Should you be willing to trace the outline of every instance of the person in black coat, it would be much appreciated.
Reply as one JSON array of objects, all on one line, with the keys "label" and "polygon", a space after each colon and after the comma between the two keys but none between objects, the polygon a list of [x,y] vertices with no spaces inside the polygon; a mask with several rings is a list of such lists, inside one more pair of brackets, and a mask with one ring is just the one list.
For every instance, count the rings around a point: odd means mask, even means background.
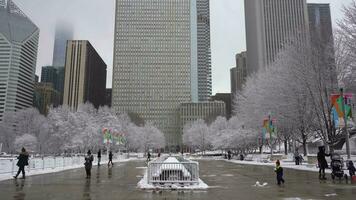
[{"label": "person in black coat", "polygon": [[19,168],[17,174],[13,177],[16,179],[20,173],[21,171],[22,173],[22,178],[25,179],[25,169],[24,169],[28,164],[29,154],[27,153],[25,148],[23,147],[21,151],[21,152],[17,158],[18,160],[17,165]]},{"label": "person in black coat", "polygon": [[109,153],[109,159],[108,166],[109,166],[111,162],[111,165],[113,165],[112,158],[113,158],[113,154],[111,150]]},{"label": "person in black coat", "polygon": [[353,161],[350,160],[348,163],[348,168],[350,177],[352,178],[352,176],[355,176],[356,169],[354,165]]},{"label": "person in black coat", "polygon": [[91,177],[91,173],[92,163],[94,159],[93,154],[92,156],[90,149],[87,153],[87,155],[85,157],[85,161],[84,165],[85,165],[86,174],[87,178],[90,178]]},{"label": "person in black coat", "polygon": [[282,182],[284,185],[285,181],[283,178],[283,169],[280,164],[280,162],[278,159],[276,162],[276,166],[275,170],[277,182],[278,185],[281,185]]},{"label": "person in black coat", "polygon": [[317,155],[318,162],[319,168],[319,179],[326,180],[325,173],[325,169],[328,168],[328,164],[326,160],[326,156],[330,156],[330,154],[326,154],[325,152],[325,148],[326,147],[323,146],[319,147],[319,151]]},{"label": "person in black coat", "polygon": [[101,156],[101,151],[100,148],[97,154],[98,162],[98,166],[100,166]]}]

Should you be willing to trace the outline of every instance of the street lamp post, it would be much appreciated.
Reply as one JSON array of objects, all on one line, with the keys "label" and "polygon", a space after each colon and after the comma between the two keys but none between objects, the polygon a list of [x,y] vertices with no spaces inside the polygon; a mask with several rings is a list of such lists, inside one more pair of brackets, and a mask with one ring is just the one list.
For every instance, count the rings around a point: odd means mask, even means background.
[{"label": "street lamp post", "polygon": [[342,98],[343,102],[342,100],[342,111],[344,116],[345,130],[345,134],[346,148],[347,158],[350,159],[351,159],[350,143],[349,138],[349,133],[347,129],[348,129],[347,122],[347,115],[345,107],[345,101],[344,97],[343,88],[340,88],[340,94]]}]

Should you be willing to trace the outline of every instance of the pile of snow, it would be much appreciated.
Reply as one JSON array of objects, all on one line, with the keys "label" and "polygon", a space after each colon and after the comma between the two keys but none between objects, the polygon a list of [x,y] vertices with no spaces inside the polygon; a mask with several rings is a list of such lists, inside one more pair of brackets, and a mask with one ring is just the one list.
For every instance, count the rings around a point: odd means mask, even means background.
[{"label": "pile of snow", "polygon": [[252,186],[257,187],[264,187],[268,185],[267,181],[266,183],[265,181],[262,185],[258,180],[255,185]]}]

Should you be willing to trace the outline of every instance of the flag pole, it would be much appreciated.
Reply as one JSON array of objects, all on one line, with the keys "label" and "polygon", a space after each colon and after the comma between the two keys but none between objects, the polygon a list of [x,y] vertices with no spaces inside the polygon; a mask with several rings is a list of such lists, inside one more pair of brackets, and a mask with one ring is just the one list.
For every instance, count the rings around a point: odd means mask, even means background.
[{"label": "flag pole", "polygon": [[343,90],[343,88],[340,88],[340,93],[342,94],[340,94],[342,98],[342,109],[344,117],[345,129],[345,135],[346,147],[347,159],[351,159],[350,143],[349,139],[349,135],[347,123],[347,116],[345,106],[345,100]]}]

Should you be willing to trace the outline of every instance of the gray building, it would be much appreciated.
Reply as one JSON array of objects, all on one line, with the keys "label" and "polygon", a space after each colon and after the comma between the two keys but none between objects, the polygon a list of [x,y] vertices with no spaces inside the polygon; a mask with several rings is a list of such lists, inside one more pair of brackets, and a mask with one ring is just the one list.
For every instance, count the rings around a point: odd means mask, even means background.
[{"label": "gray building", "polygon": [[[41,72],[41,82],[44,83],[52,83],[53,89],[57,91],[57,93],[58,91],[60,96],[63,96],[64,86],[64,66],[54,67],[56,66],[43,66]],[[62,104],[61,101],[62,101],[61,99],[60,104]]]},{"label": "gray building", "polygon": [[237,77],[237,67],[234,67],[230,69],[230,81],[231,93],[232,95],[236,94],[237,88],[238,88]]},{"label": "gray building", "polygon": [[83,40],[68,40],[67,43],[66,57],[65,72],[64,91],[63,98],[63,104],[75,109],[81,104],[89,102],[93,104],[95,108],[105,105],[106,93],[106,65],[102,59],[98,54],[89,41]]},{"label": "gray building", "polygon": [[237,53],[235,57],[236,63],[236,67],[230,69],[231,87],[231,92],[232,96],[234,96],[238,90],[242,90],[243,86],[245,83],[247,76],[247,54],[246,52],[242,52],[238,54]]},{"label": "gray building", "polygon": [[206,101],[210,98],[212,90],[211,64],[211,59],[210,36],[210,11],[209,0],[197,0],[197,34],[198,56],[198,95],[199,101]]},{"label": "gray building", "polygon": [[52,66],[64,67],[65,63],[66,49],[67,41],[69,40],[73,40],[73,28],[71,24],[67,22],[63,21],[57,21],[55,31],[55,37],[53,55],[53,61]]},{"label": "gray building", "polygon": [[211,100],[214,101],[221,101],[225,103],[225,110],[226,118],[229,119],[232,117],[232,103],[234,99],[234,95],[233,97],[231,93],[217,93],[213,96],[211,96]]},{"label": "gray building", "polygon": [[333,83],[335,91],[338,87],[337,73],[336,70],[336,64],[334,46],[334,41],[332,24],[330,8],[330,4],[308,4],[309,27],[310,33],[310,43],[312,46],[314,51],[318,58],[317,63],[319,63],[321,69],[327,69],[328,71],[329,78]]},{"label": "gray building", "polygon": [[[171,146],[176,146],[180,144],[178,111],[181,102],[198,102],[199,98],[198,91],[198,55],[197,0],[154,0],[150,1],[144,0],[116,0],[116,16],[113,72],[112,107],[120,112],[125,112],[151,123],[158,127],[166,135],[166,145]],[[201,26],[206,26],[206,15],[202,15]],[[206,33],[205,28],[202,33]]]},{"label": "gray building", "polygon": [[0,120],[3,119],[4,112],[9,111],[15,111],[33,106],[33,99],[37,54],[39,35],[39,28],[10,0],[0,0]]},{"label": "gray building", "polygon": [[208,102],[190,103],[182,103],[179,108],[179,116],[180,130],[180,134],[183,134],[183,129],[185,125],[190,124],[200,119],[204,120],[205,122],[209,124],[213,122],[219,116],[226,117],[225,107],[225,103],[222,101],[206,101]]},{"label": "gray building", "polygon": [[308,22],[308,17],[306,0],[245,0],[245,16],[247,52],[247,69],[249,75],[256,72],[260,69],[264,69],[273,62],[285,42],[296,37],[302,40],[307,41],[309,31]]},{"label": "gray building", "polygon": [[308,7],[309,25],[311,40],[316,40],[320,41],[321,44],[333,44],[333,36],[332,21],[331,16],[330,5],[328,4],[318,4],[314,3],[312,4],[308,3],[307,5]]}]

